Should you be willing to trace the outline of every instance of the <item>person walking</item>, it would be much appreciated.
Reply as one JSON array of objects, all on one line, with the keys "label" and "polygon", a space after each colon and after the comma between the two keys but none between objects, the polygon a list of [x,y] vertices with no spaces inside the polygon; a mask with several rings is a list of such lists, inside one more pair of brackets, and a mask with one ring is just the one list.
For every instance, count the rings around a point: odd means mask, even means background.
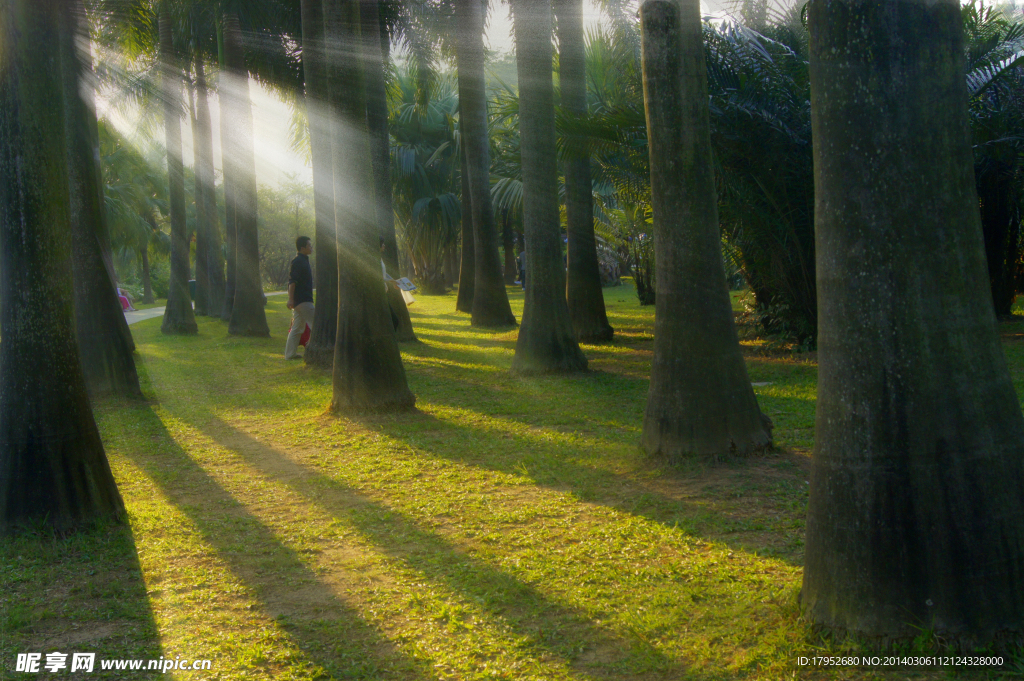
[{"label": "person walking", "polygon": [[284,355],[286,359],[294,359],[302,357],[297,352],[299,343],[307,324],[312,328],[314,317],[313,279],[309,256],[312,252],[312,240],[306,236],[301,236],[296,239],[297,254],[291,263],[288,291],[288,309],[292,310],[292,325],[287,338]]}]

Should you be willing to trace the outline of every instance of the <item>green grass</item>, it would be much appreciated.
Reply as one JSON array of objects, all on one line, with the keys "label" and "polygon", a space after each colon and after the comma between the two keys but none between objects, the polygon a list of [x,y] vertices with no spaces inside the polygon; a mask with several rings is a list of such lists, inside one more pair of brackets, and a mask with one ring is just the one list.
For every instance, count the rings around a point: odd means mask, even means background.
[{"label": "green grass", "polygon": [[[276,679],[616,679],[947,678],[949,672],[799,668],[797,656],[858,651],[820,640],[799,618],[798,606],[816,379],[814,354],[785,354],[752,337],[743,343],[762,409],[773,418],[778,451],[763,458],[669,469],[641,455],[639,440],[652,349],[653,307],[640,308],[631,286],[605,290],[614,343],[584,346],[592,371],[577,377],[515,378],[508,373],[517,333],[476,331],[454,308],[455,296],[420,296],[410,312],[422,343],[403,345],[403,358],[419,410],[410,414],[349,419],[329,415],[331,376],[281,357],[289,316],[283,297],[270,297],[267,311],[272,340],[228,337],[225,322],[200,317],[197,337],[163,337],[158,318],[133,325],[147,403],[99,403],[96,414],[131,523],[60,539],[40,535],[0,541],[0,679],[11,673],[16,652],[95,651],[106,657],[212,658],[213,673],[176,672],[161,678]],[[515,313],[521,314],[522,291],[509,287]],[[1011,363],[1024,367],[1009,339]]]}]

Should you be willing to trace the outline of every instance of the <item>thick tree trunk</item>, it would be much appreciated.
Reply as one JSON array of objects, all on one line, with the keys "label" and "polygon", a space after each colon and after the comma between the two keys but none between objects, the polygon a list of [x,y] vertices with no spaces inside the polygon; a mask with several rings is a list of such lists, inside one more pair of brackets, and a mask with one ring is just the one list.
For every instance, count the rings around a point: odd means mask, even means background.
[{"label": "thick tree trunk", "polygon": [[196,185],[202,188],[201,212],[200,202],[197,196],[197,211],[202,232],[205,236],[204,259],[199,258],[199,246],[197,234],[197,291],[199,287],[199,269],[205,272],[207,308],[205,314],[212,316],[221,316],[224,304],[224,261],[216,196],[212,138],[212,126],[208,100],[208,91],[204,65],[201,59],[196,59],[196,120]]},{"label": "thick tree trunk", "polygon": [[520,87],[520,127],[523,185],[524,225],[528,270],[524,310],[512,366],[513,373],[573,372],[586,370],[587,362],[576,341],[565,297],[565,276],[561,247],[557,190],[556,144],[552,78],[551,13],[549,4],[514,0],[513,5],[517,65]]},{"label": "thick tree trunk", "polygon": [[102,236],[106,231],[98,148],[98,134],[91,82],[88,77],[92,65],[86,66],[84,60],[89,58],[84,8],[78,1],[70,4],[63,16],[61,49],[68,156],[76,332],[79,354],[88,390],[93,395],[142,396],[133,355],[134,343],[102,253]]},{"label": "thick tree trunk", "polygon": [[[565,187],[568,243],[567,256],[567,302],[575,333],[580,342],[608,341],[613,337],[613,330],[607,319],[597,255],[594,227],[589,153],[581,157],[568,159],[565,164]],[[569,115],[582,119],[587,116],[585,50],[582,0],[554,0],[558,29],[559,57],[559,76],[562,109]]]},{"label": "thick tree trunk", "polygon": [[334,155],[335,185],[344,189],[336,198],[339,269],[338,330],[333,369],[333,393],[332,410],[343,413],[397,411],[411,408],[416,400],[409,388],[386,301],[380,266],[379,232],[376,220],[369,137],[366,126],[365,54],[352,54],[352,46],[360,46],[359,0],[327,0],[324,4],[325,23],[329,54],[337,56],[334,82],[345,95],[335,113],[339,122]]},{"label": "thick tree trunk", "polygon": [[[366,70],[367,104],[367,124],[370,136],[376,208],[376,220],[384,247],[382,258],[388,272],[394,279],[402,276],[399,266],[392,200],[387,99],[384,72],[385,63],[383,45],[386,35],[381,26],[377,0],[360,0],[361,21],[368,60]],[[417,341],[405,301],[399,290],[389,285],[387,297],[389,305],[398,320],[395,337],[401,342],[412,342]]]},{"label": "thick tree trunk", "polygon": [[646,452],[676,461],[692,458],[714,459],[763,451],[771,446],[771,435],[751,386],[737,336],[723,264],[711,151],[709,113],[700,10],[698,0],[650,0],[641,6],[644,91],[650,154],[651,182],[656,251],[658,255],[655,343],[642,439]]},{"label": "thick tree trunk", "polygon": [[955,0],[893,0],[882,4],[857,0],[812,0],[809,9],[819,336],[819,376],[815,444],[809,502],[802,606],[810,621],[836,631],[890,639],[914,638],[922,632],[956,647],[982,645],[1005,634],[1019,637],[1024,625],[1024,423],[995,326],[981,234],[966,103],[964,52],[959,2]]},{"label": "thick tree trunk", "polygon": [[166,334],[196,334],[197,330],[188,286],[189,274],[189,244],[186,234],[186,217],[183,164],[181,147],[180,104],[182,77],[173,45],[169,10],[166,3],[162,2],[159,16],[159,27],[161,70],[161,87],[163,100],[167,164],[168,168],[171,233],[171,248],[168,296],[160,331]]},{"label": "thick tree trunk", "polygon": [[264,308],[264,297],[260,272],[257,217],[257,195],[253,122],[247,70],[245,65],[241,31],[237,14],[224,13],[224,41],[226,93],[232,120],[230,130],[233,140],[230,146],[234,155],[234,194],[235,278],[234,297],[228,329],[228,334],[266,338],[270,335]]},{"label": "thick tree trunk", "polygon": [[511,309],[503,280],[490,192],[490,166],[483,36],[485,4],[478,0],[459,0],[456,4],[457,48],[461,142],[465,150],[474,238],[474,293],[471,314],[471,325],[479,327],[502,327],[513,326],[517,323]]},{"label": "thick tree trunk", "polygon": [[461,260],[458,276],[458,287],[456,309],[462,312],[471,313],[475,294],[475,242],[472,218],[472,208],[466,145],[462,142],[460,156],[461,198]]},{"label": "thick tree trunk", "polygon": [[303,71],[305,76],[306,109],[309,122],[314,186],[315,240],[314,254],[315,264],[316,311],[309,341],[304,352],[304,363],[328,370],[333,365],[337,326],[338,261],[335,216],[335,182],[332,155],[332,139],[331,108],[329,102],[330,90],[324,40],[324,20],[322,0],[302,0]]},{"label": "thick tree trunk", "polygon": [[64,110],[61,93],[59,21],[67,6],[56,0],[4,0],[0,6],[0,62],[5,70],[0,81],[0,284],[3,302],[0,312],[0,488],[0,533],[9,533],[24,525],[42,522],[61,531],[124,515],[124,507],[108,464],[90,406],[76,345],[73,312],[71,234]]}]

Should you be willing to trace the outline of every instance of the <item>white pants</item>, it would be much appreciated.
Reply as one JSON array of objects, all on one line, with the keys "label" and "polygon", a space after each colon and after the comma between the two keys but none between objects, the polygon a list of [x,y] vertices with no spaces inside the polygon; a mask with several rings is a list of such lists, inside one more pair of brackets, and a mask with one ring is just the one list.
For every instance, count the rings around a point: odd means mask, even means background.
[{"label": "white pants", "polygon": [[313,302],[305,302],[297,305],[292,311],[293,315],[291,329],[287,338],[284,355],[288,359],[298,356],[297,350],[299,342],[307,324],[311,327],[313,326],[315,308]]}]

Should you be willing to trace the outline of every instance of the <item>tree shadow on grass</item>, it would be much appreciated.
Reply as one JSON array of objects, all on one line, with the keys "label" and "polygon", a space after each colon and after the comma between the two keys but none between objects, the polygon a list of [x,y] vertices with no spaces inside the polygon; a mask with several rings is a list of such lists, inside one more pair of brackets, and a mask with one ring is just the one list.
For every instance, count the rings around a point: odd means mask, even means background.
[{"label": "tree shadow on grass", "polygon": [[608,678],[610,674],[632,671],[630,678],[680,679],[687,671],[682,662],[671,658],[641,639],[630,642],[595,624],[587,613],[553,602],[534,587],[466,553],[441,537],[420,527],[411,519],[399,512],[367,497],[331,477],[306,467],[211,414],[203,429],[206,434],[269,476],[288,486],[341,521],[350,523],[379,550],[474,602],[512,629],[514,644],[527,654],[542,659],[556,658],[587,678]]},{"label": "tree shadow on grass", "polygon": [[[100,671],[102,659],[159,659],[162,655],[160,638],[148,597],[131,528],[126,523],[102,525],[61,538],[42,531],[0,538],[0,677],[5,678],[4,671],[13,671],[19,653],[41,653],[45,665],[47,652],[67,653],[65,675],[71,666],[73,653],[95,653],[94,673]],[[103,678],[140,678],[138,671],[112,676],[107,671]]]},{"label": "tree shadow on grass", "polygon": [[[167,497],[185,514],[238,578],[245,583],[262,603],[265,611],[308,657],[311,663],[318,665],[332,678],[401,679],[434,679],[438,678],[425,663],[407,656],[348,605],[332,594],[331,587],[318,578],[294,550],[285,545],[269,528],[226,491],[180,446],[151,408],[139,407],[124,415],[132,420],[133,437],[149,437],[159,454],[144,456],[130,449],[122,454],[148,475]],[[311,591],[316,594],[315,605],[302,595]]]},{"label": "tree shadow on grass", "polygon": [[[641,473],[617,471],[615,465],[595,457],[591,442],[573,443],[570,436],[554,440],[545,432],[487,431],[476,425],[446,420],[421,411],[399,420],[369,417],[359,420],[364,426],[435,457],[530,479],[536,485],[572,494],[579,500],[612,508],[711,541],[721,542],[740,551],[754,550],[795,566],[802,566],[803,522],[807,495],[799,465],[775,472],[768,462],[790,463],[778,457],[759,457],[677,469],[646,459],[641,464]],[[486,439],[488,447],[478,446]]]}]

